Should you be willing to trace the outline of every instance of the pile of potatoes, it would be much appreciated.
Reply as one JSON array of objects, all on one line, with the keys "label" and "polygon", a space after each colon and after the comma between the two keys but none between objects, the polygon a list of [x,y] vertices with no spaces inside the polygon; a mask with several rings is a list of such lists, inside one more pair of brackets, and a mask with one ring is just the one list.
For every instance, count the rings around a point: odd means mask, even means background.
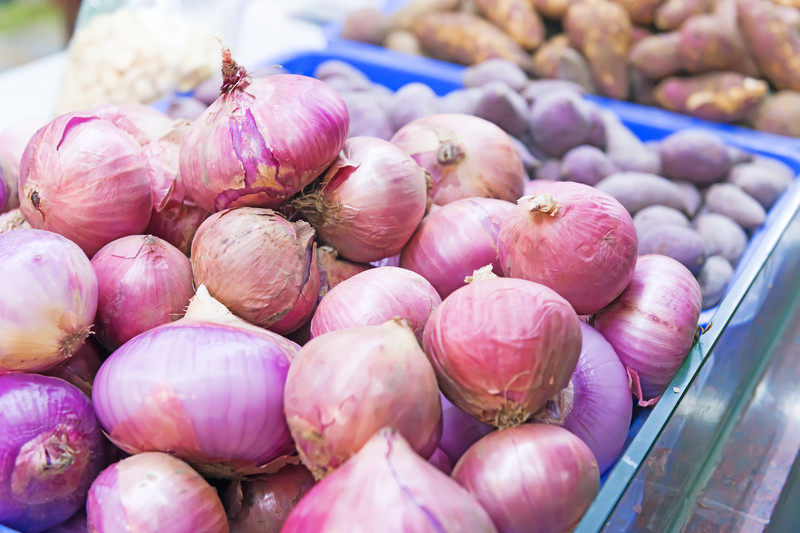
[{"label": "pile of potatoes", "polygon": [[782,135],[800,137],[800,0],[412,0],[390,15],[371,8],[350,12],[342,27],[341,37],[471,66],[490,58],[501,58],[517,63],[531,78],[553,78],[569,80],[603,96],[657,106],[709,120],[739,124]]}]

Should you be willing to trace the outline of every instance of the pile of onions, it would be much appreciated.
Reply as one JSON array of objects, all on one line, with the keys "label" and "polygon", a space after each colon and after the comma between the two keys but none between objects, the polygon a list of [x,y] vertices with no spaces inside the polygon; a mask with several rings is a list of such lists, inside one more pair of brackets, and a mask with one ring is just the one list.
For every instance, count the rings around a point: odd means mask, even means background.
[{"label": "pile of onions", "polygon": [[443,298],[464,285],[465,278],[481,267],[492,263],[495,272],[501,272],[501,267],[497,259],[497,246],[500,227],[504,217],[512,210],[515,204],[502,200],[476,197],[458,200],[435,210],[424,218],[401,254],[400,266],[418,273],[430,282]]},{"label": "pile of onions", "polygon": [[89,400],[78,388],[58,378],[31,374],[0,374],[0,494],[0,524],[22,531],[40,531],[64,522],[83,506],[91,483],[101,470],[105,456],[105,441]]},{"label": "pile of onions", "polygon": [[377,432],[352,459],[312,488],[293,510],[281,531],[285,533],[315,532],[326,533],[349,531],[378,531],[385,533],[416,531],[468,531],[472,533],[491,533],[496,531],[488,515],[470,494],[449,477],[419,456],[398,432],[386,428]]},{"label": "pile of onions", "polygon": [[527,279],[548,286],[569,301],[579,314],[593,314],[613,301],[627,286],[633,276],[638,250],[638,240],[631,216],[619,202],[609,195],[590,186],[574,182],[556,182],[540,185],[538,193],[520,198],[517,205],[503,221],[499,237],[499,260],[505,275]]},{"label": "pile of onions", "polygon": [[441,435],[441,409],[436,377],[428,360],[408,325],[397,319],[381,325],[352,328],[326,333],[311,340],[302,347],[293,361],[286,382],[284,401],[286,418],[301,459],[317,479],[324,477],[351,457],[382,427],[392,427],[401,433],[415,451],[427,458],[435,451]]},{"label": "pile of onions", "polygon": [[179,160],[180,148],[189,128],[189,123],[181,122],[163,136],[156,139],[144,146],[143,155],[150,180],[154,212],[159,212],[168,207],[176,207],[182,204],[185,198],[185,187],[179,173]]},{"label": "pile of onions", "polygon": [[131,235],[111,242],[99,250],[91,260],[98,282],[98,300],[95,336],[105,348],[112,351],[137,335],[160,325],[174,321],[180,318],[194,293],[191,264],[188,258],[176,248],[168,243],[151,235]]},{"label": "pile of onions", "polygon": [[40,125],[37,121],[23,121],[11,125],[0,133],[0,197],[5,199],[0,201],[0,213],[19,207],[18,183],[22,156],[28,142],[38,129]]},{"label": "pile of onions", "polygon": [[288,333],[296,329],[309,319],[317,305],[319,290],[319,272],[317,268],[313,228],[305,221],[290,222],[274,211],[267,209],[247,207],[217,212],[204,221],[195,235],[191,252],[192,269],[196,283],[206,285],[210,293],[234,313],[249,322],[282,333]]},{"label": "pile of onions", "polygon": [[99,117],[109,121],[135,138],[138,143],[143,147],[165,135],[183,121],[173,119],[166,114],[149,105],[134,103],[124,103],[115,105],[106,104],[91,108],[92,113]]},{"label": "pile of onions", "polygon": [[500,428],[512,427],[522,423],[544,406],[545,402],[566,386],[576,366],[581,347],[580,320],[568,302],[551,289],[531,281],[498,277],[490,274],[485,278],[477,279],[451,294],[432,313],[424,332],[424,347],[433,364],[443,393],[452,403],[471,416]]},{"label": "pile of onions", "polygon": [[44,533],[88,533],[88,523],[85,508],[81,508],[78,512],[66,521],[55,527],[47,529]]},{"label": "pile of onions", "polygon": [[340,258],[337,251],[333,248],[326,245],[317,247],[317,266],[319,271],[320,283],[320,289],[319,294],[321,298],[341,282],[355,275],[373,267],[368,264],[356,263]]},{"label": "pile of onions", "polygon": [[492,433],[481,439],[467,451],[454,468],[452,477],[472,494],[487,512],[500,532],[530,531],[541,532],[558,532],[571,531],[591,504],[599,490],[599,473],[595,458],[585,443],[572,433],[560,427],[541,424],[526,424],[518,427]]},{"label": "pile of onions", "polygon": [[626,371],[613,348],[603,336],[592,327],[582,322],[582,347],[577,366],[568,386],[553,400],[548,402],[547,407],[535,421],[560,425],[576,435],[587,444],[594,454],[601,474],[607,470],[619,456],[626,440],[632,417],[632,398]]},{"label": "pile of onions", "polygon": [[343,100],[324,82],[305,76],[281,74],[251,79],[243,68],[232,61],[229,49],[224,49],[222,66],[223,80],[220,97],[194,121],[184,141],[180,156],[180,173],[190,197],[202,208],[211,212],[239,206],[276,207],[301,190],[327,168],[334,160],[344,144],[349,126],[349,116]]},{"label": "pile of onions", "polygon": [[434,452],[429,458],[429,462],[434,466],[445,474],[450,475],[452,470],[453,464],[452,460],[450,458],[441,448],[437,448]]},{"label": "pile of onions", "polygon": [[106,468],[91,485],[86,506],[89,530],[98,533],[115,533],[123,531],[134,531],[138,533],[228,533],[229,529],[222,503],[214,488],[186,463],[165,453],[149,452],[131,456]]},{"label": "pile of onions", "polygon": [[321,301],[311,321],[311,336],[315,337],[328,332],[354,327],[382,324],[394,318],[400,318],[408,321],[417,338],[421,340],[424,328],[431,313],[442,301],[434,287],[424,278],[412,271],[397,267],[386,266],[370,269],[355,275],[337,285]]},{"label": "pile of onions", "polygon": [[24,228],[0,234],[0,330],[0,373],[10,371],[43,371],[56,365],[68,358],[79,348],[89,333],[96,312],[98,296],[97,278],[88,259],[76,244],[57,234],[37,229]]},{"label": "pile of onions", "polygon": [[375,261],[398,254],[410,238],[425,213],[428,184],[425,171],[407,154],[387,141],[371,137],[359,136],[348,139],[341,153],[327,171],[314,192],[299,197],[291,203],[313,224],[323,242],[334,247],[343,258],[358,262]]},{"label": "pile of onions", "polygon": [[111,355],[103,364],[95,379],[92,398],[98,418],[112,441],[126,452],[166,451],[185,460],[205,474],[222,477],[264,472],[262,467],[291,451],[292,443],[283,413],[283,391],[290,360],[296,350],[286,338],[244,322],[227,312],[201,286],[182,319],[147,331],[129,341]]},{"label": "pile of onions", "polygon": [[495,429],[491,426],[479,421],[455,406],[442,394],[440,397],[442,405],[442,416],[443,426],[439,447],[450,459],[454,465],[471,445]]},{"label": "pile of onions", "polygon": [[104,245],[120,237],[143,232],[149,221],[152,208],[151,188],[141,147],[133,137],[109,121],[89,112],[65,114],[48,123],[32,138],[22,157],[19,184],[20,208],[27,221],[34,227],[59,233],[76,243],[90,257]]},{"label": "pile of onions", "polygon": [[507,133],[490,121],[464,114],[434,114],[414,120],[401,128],[392,137],[391,142],[403,149],[421,166],[431,174],[434,183],[428,195],[435,204],[443,205],[463,198],[484,197],[515,201],[522,195],[526,176],[523,164],[515,145]]},{"label": "pile of onions", "polygon": [[189,256],[193,239],[200,225],[209,217],[210,213],[188,201],[184,201],[181,205],[167,207],[160,211],[152,213],[146,232],[164,240],[177,248],[183,253]]},{"label": "pile of onions", "polygon": [[93,337],[89,337],[79,349],[68,359],[44,372],[44,375],[60,378],[76,386],[89,397],[91,397],[91,391],[95,376],[107,355],[98,345]]},{"label": "pile of onions", "polygon": [[227,513],[231,533],[250,533],[279,532],[290,512],[315,483],[314,478],[308,469],[300,465],[289,464],[273,474],[254,476],[241,480],[234,480],[224,493],[223,500]]},{"label": "pile of onions", "polygon": [[629,285],[617,300],[596,315],[594,325],[615,350],[628,372],[632,390],[642,406],[653,405],[667,388],[686,357],[693,343],[701,308],[702,296],[698,282],[687,268],[672,258],[657,254],[649,254],[638,258],[634,275]]}]

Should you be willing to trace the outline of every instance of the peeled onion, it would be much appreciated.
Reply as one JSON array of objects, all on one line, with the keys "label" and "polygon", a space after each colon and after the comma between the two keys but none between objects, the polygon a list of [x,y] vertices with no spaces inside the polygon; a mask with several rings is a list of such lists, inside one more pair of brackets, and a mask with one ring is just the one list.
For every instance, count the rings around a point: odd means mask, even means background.
[{"label": "peeled onion", "polygon": [[317,249],[317,266],[319,271],[320,283],[320,298],[324,296],[333,288],[343,281],[359,273],[372,268],[372,266],[368,264],[355,263],[339,257],[337,251],[333,248],[329,246],[319,246]]}]

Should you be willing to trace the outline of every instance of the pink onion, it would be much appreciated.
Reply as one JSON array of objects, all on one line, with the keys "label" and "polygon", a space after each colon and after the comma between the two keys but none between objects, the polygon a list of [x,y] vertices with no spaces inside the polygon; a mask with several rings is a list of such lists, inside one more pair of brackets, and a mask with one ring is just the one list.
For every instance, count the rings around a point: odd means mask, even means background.
[{"label": "pink onion", "polygon": [[495,429],[491,426],[479,421],[452,404],[445,396],[441,394],[443,429],[439,448],[447,454],[454,465],[471,445]]},{"label": "pink onion", "polygon": [[189,129],[189,122],[179,122],[163,136],[153,140],[143,148],[143,154],[150,181],[154,212],[159,212],[169,207],[177,207],[183,204],[186,195],[185,187],[179,173],[179,157],[181,145]]},{"label": "pink onion", "polygon": [[89,529],[92,533],[113,533],[127,531],[142,533],[225,533],[229,531],[223,506],[214,488],[184,462],[165,453],[149,452],[132,456],[114,464],[103,470],[91,486],[87,503],[87,510]]},{"label": "pink onion", "polygon": [[648,254],[638,258],[634,275],[628,287],[614,302],[596,315],[594,326],[612,346],[627,369],[633,392],[642,407],[655,403],[666,389],[686,357],[692,345],[701,310],[702,296],[698,282],[688,269],[674,259],[659,254]]},{"label": "pink onion", "polygon": [[541,424],[526,424],[515,428],[494,432],[481,439],[467,451],[454,468],[453,478],[470,492],[488,513],[499,531],[503,533],[520,532],[542,533],[571,531],[591,504],[599,490],[599,471],[592,452],[582,440],[563,428]]},{"label": "pink onion", "polygon": [[272,210],[248,207],[227,210],[213,214],[200,226],[193,241],[191,255],[193,273],[197,284],[205,284],[212,295],[238,316],[256,325],[270,328],[279,333],[288,333],[300,327],[311,315],[316,307],[319,291],[319,273],[317,267],[313,228],[304,221],[290,222]]},{"label": "pink onion", "polygon": [[587,444],[595,456],[601,473],[607,470],[617,459],[626,441],[632,418],[632,401],[627,374],[614,349],[599,332],[587,324],[581,323],[583,343],[577,366],[568,386],[547,404],[547,409],[534,421],[559,425],[575,434]]},{"label": "pink onion", "polygon": [[191,264],[188,258],[176,248],[168,243],[151,235],[131,235],[111,242],[99,250],[91,260],[98,282],[98,303],[96,319],[96,337],[105,348],[112,351],[137,335],[160,325],[174,321],[180,318],[194,293]]},{"label": "pink onion", "polygon": [[112,441],[126,452],[165,451],[187,461],[204,474],[225,477],[264,472],[269,463],[291,451],[292,443],[283,413],[283,392],[286,376],[295,345],[278,335],[246,323],[229,313],[201,287],[181,320],[147,331],[129,341],[111,355],[103,364],[95,379],[92,398],[99,420]]},{"label": "pink onion", "polygon": [[580,320],[566,300],[547,287],[527,280],[502,278],[492,275],[484,279],[478,279],[454,292],[432,313],[424,332],[424,347],[434,366],[442,391],[452,403],[468,414],[484,422],[503,428],[521,424],[545,405],[546,401],[566,386],[576,366],[581,346]]},{"label": "pink onion", "polygon": [[18,185],[20,170],[20,164],[26,145],[41,125],[36,121],[25,120],[11,125],[0,133],[0,199],[0,213],[19,207]]},{"label": "pink onion", "polygon": [[22,531],[40,531],[62,523],[83,506],[92,480],[98,475],[103,464],[105,442],[89,399],[77,388],[61,379],[33,374],[0,374],[0,495],[0,524]]},{"label": "pink onion", "polygon": [[76,386],[89,397],[91,397],[91,390],[94,379],[103,361],[108,356],[99,346],[93,338],[89,337],[76,351],[70,358],[44,372],[44,375],[60,378]]},{"label": "pink onion", "polygon": [[0,373],[11,371],[44,371],[69,358],[82,345],[89,332],[96,312],[98,294],[97,279],[88,259],[76,244],[57,234],[41,230],[27,228],[0,234],[0,330]]},{"label": "pink onion", "polygon": [[357,274],[339,284],[321,300],[311,322],[312,338],[328,332],[359,326],[378,325],[397,317],[408,320],[415,335],[421,340],[425,325],[431,313],[442,301],[435,289],[426,279],[412,271],[401,268],[388,266],[375,268]]},{"label": "pink onion", "polygon": [[429,459],[429,462],[445,474],[450,475],[453,465],[451,460],[447,454],[440,448],[437,448],[434,452]]},{"label": "pink onion", "polygon": [[239,206],[276,207],[305,187],[332,163],[344,144],[349,126],[349,116],[345,104],[335,92],[323,82],[304,76],[281,74],[251,79],[243,68],[231,59],[229,49],[223,49],[223,81],[221,95],[192,125],[184,141],[180,156],[180,172],[190,196],[200,207],[211,212]]},{"label": "pink onion", "polygon": [[250,477],[243,480],[234,480],[225,492],[223,498],[227,513],[231,533],[279,533],[290,512],[315,483],[313,475],[305,467],[298,465],[287,465],[276,473]]},{"label": "pink onion", "polygon": [[342,257],[358,262],[370,262],[398,254],[410,238],[425,213],[426,205],[427,184],[425,171],[404,152],[387,141],[373,137],[357,136],[347,140],[341,153],[326,172],[321,182],[313,193],[301,196],[294,200],[292,205],[299,209],[315,228],[324,242],[336,248]]},{"label": "pink onion", "polygon": [[167,207],[161,211],[152,213],[146,232],[166,241],[188,256],[190,252],[193,239],[200,226],[211,214],[187,201],[179,205]]},{"label": "pink onion", "polygon": [[44,533],[88,533],[88,528],[87,515],[84,507],[66,521],[55,527],[47,529]]},{"label": "pink onion", "polygon": [[450,203],[425,217],[402,252],[400,266],[418,273],[430,282],[443,298],[464,285],[465,278],[481,267],[492,263],[496,272],[501,271],[497,256],[497,241],[502,220],[514,207],[514,203],[490,198],[468,198]]},{"label": "pink onion", "polygon": [[637,256],[638,240],[631,216],[619,202],[609,195],[590,186],[574,182],[558,182],[540,188],[541,193],[521,198],[516,206],[503,221],[499,238],[499,259],[505,276],[527,279],[550,287],[567,300],[579,314],[592,314],[609,304],[625,289],[632,278]]},{"label": "pink onion", "polygon": [[411,447],[424,457],[429,457],[437,447],[441,434],[441,410],[435,373],[406,322],[393,320],[381,325],[351,328],[332,332],[316,337],[302,347],[293,361],[286,382],[284,398],[285,412],[291,433],[303,462],[318,480],[338,467],[359,450],[379,428],[386,426],[394,427],[408,440]]},{"label": "pink onion", "polygon": [[496,531],[485,511],[463,488],[428,462],[421,458],[398,432],[385,428],[376,433],[353,458],[312,488],[293,510],[283,528],[281,533],[296,533],[303,532],[330,533],[348,531],[378,531],[382,533],[419,532],[453,532],[488,533]]},{"label": "pink onion", "polygon": [[134,103],[125,103],[116,105],[106,104],[95,107],[90,110],[94,115],[114,123],[119,128],[133,136],[140,145],[145,146],[151,142],[155,141],[165,135],[183,121],[175,119],[149,105]]},{"label": "pink onion", "polygon": [[335,249],[329,246],[319,246],[317,249],[317,266],[319,271],[320,283],[320,298],[324,296],[333,288],[343,281],[373,267],[371,265],[351,262],[345,259],[339,258],[338,253]]},{"label": "pink onion", "polygon": [[502,129],[487,120],[464,114],[435,114],[414,120],[397,131],[390,141],[412,156],[414,160],[431,174],[434,183],[429,195],[434,203],[441,205],[460,199],[472,197],[484,197],[515,201],[522,196],[526,175],[522,161],[512,140]]},{"label": "pink onion", "polygon": [[122,236],[141,233],[147,226],[152,208],[150,185],[141,146],[128,134],[109,121],[87,112],[65,114],[51,121],[32,138],[23,155],[20,169],[19,196],[23,215],[32,226],[61,234],[78,244],[90,257],[104,245]]},{"label": "pink onion", "polygon": [[15,208],[0,215],[0,234],[17,229],[24,228],[31,228],[30,224],[25,220],[19,208]]}]

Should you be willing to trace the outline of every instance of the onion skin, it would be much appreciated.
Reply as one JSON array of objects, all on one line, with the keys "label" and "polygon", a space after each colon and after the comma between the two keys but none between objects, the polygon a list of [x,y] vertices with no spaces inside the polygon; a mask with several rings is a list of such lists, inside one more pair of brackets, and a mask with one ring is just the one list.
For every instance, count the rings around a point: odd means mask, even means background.
[{"label": "onion skin", "polygon": [[180,250],[180,251],[189,257],[193,240],[199,226],[212,214],[188,202],[184,202],[178,206],[167,207],[161,211],[152,213],[146,232],[166,241]]},{"label": "onion skin", "polygon": [[441,448],[437,448],[434,452],[429,459],[429,462],[445,474],[450,475],[452,470],[452,462],[450,458]]},{"label": "onion skin", "polygon": [[6,198],[0,202],[0,213],[8,211],[19,207],[18,185],[21,159],[25,149],[30,139],[37,131],[41,125],[36,121],[25,120],[11,125],[0,133],[0,198]]},{"label": "onion skin", "polygon": [[642,406],[653,405],[666,389],[686,357],[693,344],[702,305],[702,294],[697,280],[684,266],[674,259],[657,254],[639,256],[633,278],[619,298],[595,316],[594,326],[612,346],[627,369],[632,385],[632,391]]},{"label": "onion skin", "polygon": [[89,400],[79,389],[61,379],[33,374],[7,374],[0,376],[0,433],[3,437],[0,447],[0,523],[20,531],[37,532],[62,523],[82,507],[91,483],[101,470],[105,456],[105,441]]},{"label": "onion skin", "polygon": [[298,465],[287,465],[274,474],[250,477],[244,480],[234,480],[225,492],[223,500],[227,511],[231,533],[279,533],[290,512],[315,483],[314,477],[305,467]]},{"label": "onion skin", "polygon": [[421,166],[431,174],[434,184],[428,195],[434,204],[443,205],[463,198],[476,197],[494,198],[514,202],[523,194],[524,184],[527,178],[521,158],[511,138],[500,128],[491,122],[471,115],[454,113],[431,115],[414,120],[397,131],[390,141],[405,151]]},{"label": "onion skin", "polygon": [[311,321],[311,338],[333,331],[354,327],[382,324],[396,317],[408,320],[417,338],[421,341],[424,328],[431,313],[442,301],[435,289],[426,279],[414,272],[401,268],[389,266],[374,268],[355,275],[339,284],[322,299]]},{"label": "onion skin", "polygon": [[361,531],[439,533],[469,532],[474,533],[489,533],[497,531],[485,511],[464,489],[430,463],[419,457],[398,432],[385,428],[376,433],[352,459],[312,488],[293,510],[285,524],[281,533]]},{"label": "onion skin", "polygon": [[143,147],[159,139],[183,121],[176,120],[149,105],[137,103],[123,103],[114,105],[110,104],[105,104],[92,108],[91,112],[97,116],[113,123],[118,127],[132,136]]},{"label": "onion skin", "polygon": [[95,336],[108,351],[113,351],[137,335],[160,325],[175,321],[180,318],[194,293],[191,263],[185,255],[168,243],[151,235],[133,235],[118,239],[101,248],[91,260],[98,282],[98,301]]},{"label": "onion skin", "polygon": [[558,533],[569,531],[577,524],[599,491],[599,472],[593,454],[583,441],[565,429],[555,426],[540,424],[526,424],[511,429],[494,432],[481,439],[468,450],[455,466],[452,477],[469,491],[489,514],[500,533]]},{"label": "onion skin", "polygon": [[210,293],[238,316],[258,326],[270,328],[279,333],[288,333],[296,329],[309,319],[316,307],[319,291],[319,273],[317,267],[313,228],[303,221],[290,222],[272,210],[248,207],[222,211],[214,214],[204,221],[196,233],[192,246],[191,259],[195,283],[206,285]]},{"label": "onion skin", "polygon": [[324,82],[305,76],[281,74],[252,79],[230,57],[229,51],[223,50],[223,84],[221,96],[194,121],[184,141],[180,155],[180,172],[190,196],[200,207],[211,212],[239,206],[276,207],[308,185],[333,162],[345,142],[349,126],[349,116],[344,101]]},{"label": "onion skin", "polygon": [[361,272],[371,269],[372,265],[366,264],[356,263],[340,258],[337,251],[333,248],[329,246],[324,245],[317,247],[317,266],[319,271],[320,283],[320,289],[319,294],[320,298],[324,297],[328,292],[340,283]]},{"label": "onion skin", "polygon": [[30,224],[24,219],[19,208],[15,208],[0,215],[0,234],[22,228],[31,228]]},{"label": "onion skin", "polygon": [[124,531],[143,533],[169,532],[174,533],[225,533],[229,531],[223,506],[214,488],[186,463],[165,453],[150,452],[134,455],[104,469],[91,486],[87,503],[88,529],[93,533],[114,533]]},{"label": "onion skin", "polygon": [[389,426],[398,430],[406,438],[413,449],[426,458],[435,451],[441,435],[441,408],[435,374],[408,325],[396,319],[381,325],[352,328],[331,332],[312,339],[301,348],[290,367],[284,394],[284,409],[291,433],[301,459],[318,480],[349,460],[381,427]]},{"label": "onion skin", "polygon": [[143,147],[143,155],[151,186],[151,190],[154,212],[159,212],[168,207],[177,207],[185,201],[185,187],[179,173],[179,160],[180,148],[188,130],[190,123],[186,122],[179,122],[170,130],[161,137],[154,140]]},{"label": "onion skin", "polygon": [[447,454],[453,466],[468,448],[482,437],[493,431],[493,427],[478,420],[467,414],[451,403],[445,396],[441,394],[443,429],[439,448]]},{"label": "onion skin", "polygon": [[55,377],[65,380],[80,389],[87,397],[91,397],[91,390],[94,379],[103,361],[108,356],[99,346],[93,338],[89,337],[76,351],[70,358],[44,372],[43,375]]},{"label": "onion skin", "polygon": [[25,218],[33,227],[58,233],[77,243],[89,257],[106,244],[122,236],[141,233],[147,226],[152,208],[150,184],[141,147],[131,136],[110,122],[89,113],[69,113],[58,117],[43,127],[29,142],[21,160],[19,187],[20,208]]},{"label": "onion skin", "polygon": [[44,533],[88,533],[88,523],[85,508],[82,508],[74,515],[66,521],[55,527],[47,529]]},{"label": "onion skin", "polygon": [[587,185],[574,182],[559,182],[540,186],[538,194],[521,198],[516,206],[503,221],[499,237],[498,256],[505,276],[527,279],[550,287],[570,302],[578,314],[593,314],[613,301],[627,286],[633,275],[638,251],[638,238],[631,216],[623,206],[611,196]]},{"label": "onion skin", "polygon": [[577,363],[581,347],[581,333],[578,316],[566,300],[547,287],[527,280],[493,277],[475,281],[451,294],[431,315],[424,332],[423,345],[435,369],[442,392],[454,405],[480,421],[502,428],[521,424],[545,405],[546,401],[567,385]]},{"label": "onion skin", "polygon": [[334,247],[342,257],[357,262],[371,262],[398,254],[409,240],[425,213],[428,187],[425,171],[404,151],[387,141],[373,137],[357,136],[347,140],[340,154],[326,172],[315,192],[298,198],[293,203],[316,229],[322,241]]},{"label": "onion skin", "polygon": [[497,243],[502,220],[514,207],[513,203],[502,200],[475,197],[459,200],[448,204],[427,215],[423,220],[401,254],[400,266],[420,274],[431,283],[443,299],[463,285],[465,278],[481,267],[492,263],[495,272],[500,272],[501,268],[497,258]]},{"label": "onion skin", "polygon": [[46,370],[69,358],[80,346],[89,333],[96,312],[98,295],[97,279],[88,259],[76,244],[57,234],[41,230],[27,228],[0,234],[0,309],[0,373],[20,371],[38,372]]}]

